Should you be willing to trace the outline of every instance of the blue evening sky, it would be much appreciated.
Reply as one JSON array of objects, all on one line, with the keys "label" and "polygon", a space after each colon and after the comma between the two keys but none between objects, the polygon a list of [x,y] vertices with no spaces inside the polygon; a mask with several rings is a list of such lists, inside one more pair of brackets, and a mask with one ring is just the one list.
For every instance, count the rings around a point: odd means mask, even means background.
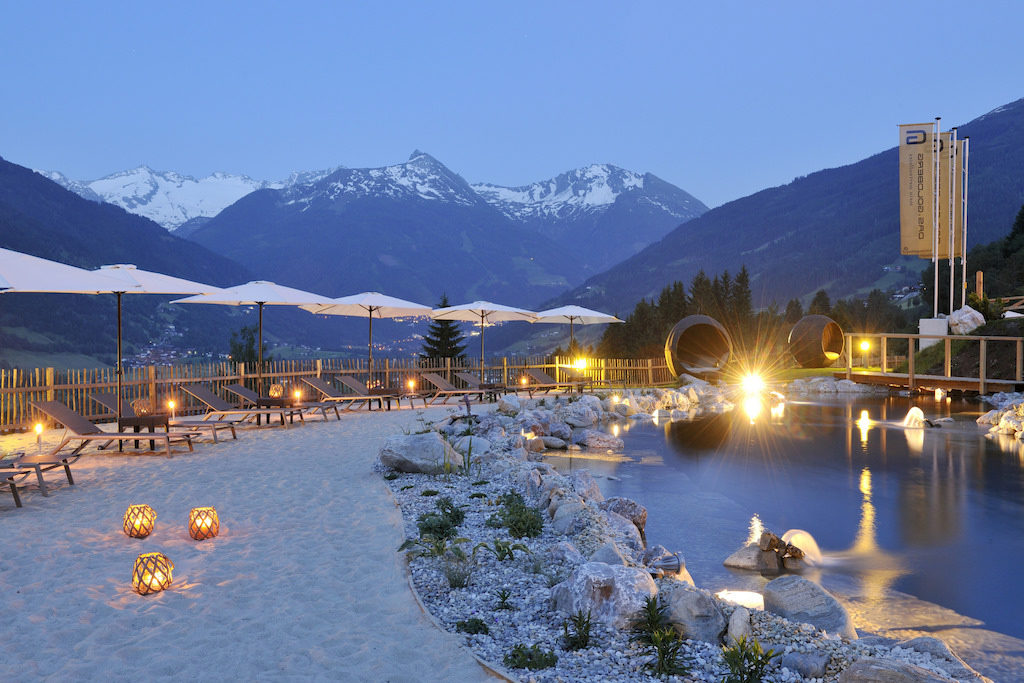
[{"label": "blue evening sky", "polygon": [[0,0],[0,155],[13,162],[89,180],[139,164],[201,176],[218,170],[277,180],[294,171],[335,166],[376,166],[404,161],[415,148],[429,152],[468,180],[518,186],[596,161],[654,173],[714,206],[825,167],[848,164],[896,144],[896,124],[943,116],[943,124],[956,125],[1023,96],[1022,2],[589,2],[70,2]]}]

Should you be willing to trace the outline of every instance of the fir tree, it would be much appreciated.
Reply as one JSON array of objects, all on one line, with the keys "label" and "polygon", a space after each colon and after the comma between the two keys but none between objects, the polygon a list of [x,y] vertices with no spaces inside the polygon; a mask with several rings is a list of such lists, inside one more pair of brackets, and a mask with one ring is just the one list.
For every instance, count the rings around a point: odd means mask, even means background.
[{"label": "fir tree", "polygon": [[[229,353],[232,361],[254,366],[258,363],[257,342],[257,326],[243,326],[240,330],[232,332],[229,342]],[[274,359],[267,353],[266,342],[263,342],[263,360],[266,364]]]},{"label": "fir tree", "polygon": [[[466,346],[464,336],[456,322],[448,320],[435,320],[430,323],[428,331],[424,338],[422,351],[419,356],[426,359],[441,359],[445,358],[464,359]],[[443,308],[450,305],[447,296],[443,294],[437,308]]]},{"label": "fir tree", "polygon": [[803,307],[800,301],[796,298],[789,300],[785,309],[784,319],[787,323],[794,324],[798,322],[804,315]]}]

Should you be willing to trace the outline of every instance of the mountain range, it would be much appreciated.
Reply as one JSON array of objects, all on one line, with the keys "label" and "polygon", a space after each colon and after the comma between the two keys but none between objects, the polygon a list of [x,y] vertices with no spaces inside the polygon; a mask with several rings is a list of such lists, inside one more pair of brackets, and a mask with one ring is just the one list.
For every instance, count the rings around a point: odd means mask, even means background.
[{"label": "mountain range", "polygon": [[136,168],[119,172],[91,181],[72,180],[58,171],[36,171],[86,199],[114,204],[129,212],[148,218],[172,231],[193,220],[212,217],[242,197],[256,190],[265,188],[280,189],[296,184],[310,183],[331,173],[336,169],[292,173],[287,179],[279,181],[254,180],[248,176],[218,172],[200,179],[174,172],[157,171],[143,165]]},{"label": "mountain range", "polygon": [[[687,284],[700,269],[713,276],[727,269],[734,274],[745,264],[749,271],[756,304],[766,305],[774,301],[783,305],[790,297],[809,297],[823,287],[835,298],[893,284],[893,273],[903,273],[905,282],[915,282],[926,261],[899,255],[899,211],[897,151],[895,147],[850,165],[815,172],[778,187],[766,189],[715,208],[680,226],[634,255],[544,305],[572,303],[626,315],[641,298],[653,297],[665,286],[678,279]],[[1008,233],[1013,219],[1024,201],[1024,98],[989,112],[957,128],[960,137],[970,137],[968,247],[987,243]]]}]

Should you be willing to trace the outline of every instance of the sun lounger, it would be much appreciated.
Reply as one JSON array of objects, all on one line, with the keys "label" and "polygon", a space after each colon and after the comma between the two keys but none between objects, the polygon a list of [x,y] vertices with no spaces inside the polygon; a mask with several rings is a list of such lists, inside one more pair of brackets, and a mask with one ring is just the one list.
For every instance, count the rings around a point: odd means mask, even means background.
[{"label": "sun lounger", "polygon": [[42,495],[48,496],[48,491],[43,472],[63,467],[70,486],[75,484],[69,466],[79,458],[81,454],[62,456],[58,454],[39,454],[32,455],[22,454],[15,458],[4,461],[4,467],[13,467],[24,472],[29,475],[34,472]]},{"label": "sun lounger", "polygon": [[454,373],[457,378],[466,383],[469,388],[474,390],[481,391],[490,396],[496,398],[498,393],[517,393],[514,387],[510,387],[504,383],[484,383],[480,381],[478,377],[466,372],[457,372]]},{"label": "sun lounger", "polygon": [[356,403],[360,406],[367,403],[372,399],[366,396],[343,394],[337,391],[335,387],[319,377],[302,377],[301,379],[304,383],[318,392],[321,399],[338,403],[348,403],[347,410],[352,410]]},{"label": "sun lounger", "polygon": [[[218,442],[217,431],[225,429],[230,430],[232,437],[237,440],[235,424],[241,420],[235,419],[211,420],[168,417],[168,427],[177,427],[196,432],[203,431],[208,431],[214,443]],[[90,394],[90,398],[112,412],[116,412],[116,398],[114,393],[106,392]],[[131,418],[136,416],[135,410],[127,400],[121,400],[121,416]]]},{"label": "sun lounger", "polygon": [[583,386],[587,383],[582,381],[573,381],[559,382],[541,370],[537,369],[525,369],[523,372],[531,381],[524,386],[532,399],[534,390],[543,389],[546,394],[553,389],[561,389],[570,391],[577,390],[582,391]]},{"label": "sun lounger", "polygon": [[240,420],[248,420],[265,416],[269,422],[270,415],[280,415],[282,426],[287,428],[288,423],[285,419],[283,410],[275,408],[264,409],[260,408],[237,408],[215,394],[206,386],[198,384],[181,384],[180,389],[208,407],[208,411],[202,419],[211,420],[220,420],[226,418]]},{"label": "sun lounger", "polygon": [[31,471],[20,469],[13,465],[13,460],[0,460],[0,486],[4,485],[8,485],[13,496],[16,507],[21,508],[22,504],[18,490],[20,480],[27,478],[31,475]]},{"label": "sun lounger", "polygon": [[[34,401],[29,403],[35,408],[63,426],[70,432],[48,456],[55,457],[67,445],[76,440],[82,441],[62,461],[79,454],[90,441],[104,441],[100,449],[114,441],[140,441],[140,433],[105,432],[85,418],[62,403],[55,401]],[[165,445],[166,456],[171,457],[171,442],[185,442],[191,452],[193,449],[191,439],[193,435],[189,433],[161,433],[157,432],[142,437],[151,441],[162,441]],[[65,468],[70,480],[70,469]]]},{"label": "sun lounger", "polygon": [[368,398],[371,402],[376,400],[379,408],[383,409],[383,401],[387,400],[389,410],[391,400],[394,399],[398,402],[401,396],[397,393],[386,391],[372,391],[363,383],[349,375],[339,374],[336,378],[357,395]]},{"label": "sun lounger", "polygon": [[423,373],[422,378],[435,387],[431,397],[431,403],[436,402],[440,398],[444,397],[441,402],[445,404],[449,397],[460,396],[478,395],[482,402],[485,391],[478,389],[460,389],[451,384],[438,374],[434,373]]},{"label": "sun lounger", "polygon": [[340,420],[336,404],[318,403],[298,403],[286,397],[274,398],[267,398],[261,397],[254,391],[240,384],[225,385],[224,389],[238,396],[244,404],[259,407],[278,408],[285,411],[282,415],[286,414],[291,418],[297,415],[304,423],[304,410],[320,410],[325,421],[327,420],[327,409],[332,409]]}]

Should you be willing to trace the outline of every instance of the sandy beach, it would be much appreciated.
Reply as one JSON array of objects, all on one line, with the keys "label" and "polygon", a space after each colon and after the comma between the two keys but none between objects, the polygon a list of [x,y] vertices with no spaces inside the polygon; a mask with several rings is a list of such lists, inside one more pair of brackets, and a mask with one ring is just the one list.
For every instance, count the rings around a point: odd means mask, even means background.
[{"label": "sandy beach", "polygon": [[[193,454],[178,449],[175,456],[96,453],[94,447],[72,467],[76,484],[70,487],[59,470],[48,473],[49,498],[32,486],[23,495],[24,508],[17,509],[9,492],[1,495],[0,589],[6,609],[0,628],[0,680],[74,680],[164,678],[203,680],[318,679],[365,681],[484,680],[488,677],[457,636],[440,631],[424,616],[409,589],[403,557],[394,551],[403,540],[401,516],[381,478],[371,470],[380,446],[388,436],[417,426],[418,415],[439,415],[444,408],[344,414],[342,420],[290,428],[242,429],[238,441],[199,442]],[[144,598],[133,591],[130,581],[133,561],[139,553],[161,551],[175,563],[173,588]],[[127,538],[120,528],[127,505],[146,502],[158,512],[156,531],[146,539]],[[191,506],[215,505],[222,523],[219,537],[201,542],[190,540],[186,526]],[[0,436],[1,450],[36,450],[34,435]],[[43,448],[59,439],[60,429],[45,433]]]}]

